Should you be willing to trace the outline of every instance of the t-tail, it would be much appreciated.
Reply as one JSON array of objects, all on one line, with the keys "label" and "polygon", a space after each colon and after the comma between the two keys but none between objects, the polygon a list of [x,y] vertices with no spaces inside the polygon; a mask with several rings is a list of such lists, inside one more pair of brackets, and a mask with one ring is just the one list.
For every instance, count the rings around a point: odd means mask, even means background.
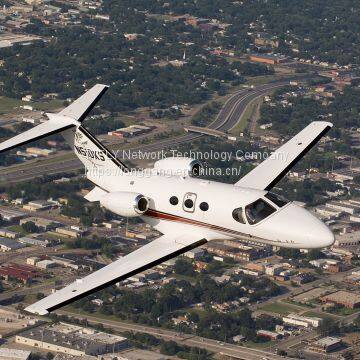
[{"label": "t-tail", "polygon": [[121,161],[116,158],[114,154],[92,135],[88,130],[83,127],[82,122],[107,90],[109,86],[97,84],[71,104],[60,112],[55,114],[51,113],[46,114],[49,120],[22,133],[0,144],[0,153],[26,144],[54,134],[60,133],[71,147],[76,155],[85,167],[87,177],[93,182],[100,187],[106,187],[108,176],[120,173],[127,173],[129,170]]}]

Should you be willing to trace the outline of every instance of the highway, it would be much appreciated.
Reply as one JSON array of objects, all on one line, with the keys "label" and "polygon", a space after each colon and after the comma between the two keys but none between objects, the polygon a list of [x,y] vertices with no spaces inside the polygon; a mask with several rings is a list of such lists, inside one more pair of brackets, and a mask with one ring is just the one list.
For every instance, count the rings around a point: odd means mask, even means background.
[{"label": "highway", "polygon": [[[247,106],[255,99],[265,95],[282,86],[288,84],[288,80],[283,80],[259,86],[252,89],[243,89],[236,92],[227,100],[214,121],[207,127],[225,132],[233,128],[240,120]],[[11,166],[0,170],[0,182],[14,183],[32,179],[41,176],[59,173],[65,173],[71,171],[77,170],[82,168],[82,163],[74,156],[66,158],[62,158],[58,161],[51,161],[53,158],[41,160],[37,162],[33,162],[31,165],[27,163],[20,165]],[[134,151],[151,152],[159,151],[165,149],[172,148],[177,145],[194,140],[204,135],[188,133],[180,136],[159,141],[154,143],[138,146],[130,149]],[[119,150],[119,145],[110,147],[113,150]]]}]

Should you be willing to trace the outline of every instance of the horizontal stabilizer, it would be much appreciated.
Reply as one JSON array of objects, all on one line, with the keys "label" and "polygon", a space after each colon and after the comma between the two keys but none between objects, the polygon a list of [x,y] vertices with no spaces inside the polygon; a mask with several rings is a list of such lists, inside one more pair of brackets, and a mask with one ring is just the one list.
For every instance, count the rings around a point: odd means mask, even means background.
[{"label": "horizontal stabilizer", "polygon": [[93,108],[109,87],[106,85],[100,84],[96,84],[89,90],[84,94],[59,113],[59,115],[69,117],[80,122],[82,122],[88,114]]},{"label": "horizontal stabilizer", "polygon": [[70,128],[76,126],[76,122],[72,119],[57,115],[51,114],[53,117],[48,121],[32,128],[10,139],[5,141],[0,144],[0,153],[14,148],[42,138],[57,133],[61,132]]},{"label": "horizontal stabilizer", "polygon": [[274,152],[265,160],[259,165],[242,178],[235,184],[236,186],[245,187],[268,191],[273,188],[302,157],[332,128],[333,124],[329,122],[321,121],[315,121],[310,124],[291,139]]}]

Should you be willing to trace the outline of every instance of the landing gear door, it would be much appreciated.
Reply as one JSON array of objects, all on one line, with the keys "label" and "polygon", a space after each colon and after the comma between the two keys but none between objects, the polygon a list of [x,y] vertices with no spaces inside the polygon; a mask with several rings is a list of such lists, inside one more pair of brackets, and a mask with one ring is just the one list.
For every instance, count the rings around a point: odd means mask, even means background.
[{"label": "landing gear door", "polygon": [[183,200],[183,210],[187,212],[192,213],[195,211],[195,207],[197,195],[194,193],[186,193]]}]

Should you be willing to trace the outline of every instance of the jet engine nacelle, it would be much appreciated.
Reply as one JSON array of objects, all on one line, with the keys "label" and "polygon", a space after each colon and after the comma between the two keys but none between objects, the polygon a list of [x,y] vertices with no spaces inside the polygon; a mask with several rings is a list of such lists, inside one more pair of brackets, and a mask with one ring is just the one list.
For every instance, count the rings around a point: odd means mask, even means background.
[{"label": "jet engine nacelle", "polygon": [[167,158],[159,160],[154,164],[154,168],[159,174],[167,176],[183,176],[198,177],[202,171],[203,167],[202,163],[198,160],[186,157],[170,157],[172,158]]},{"label": "jet engine nacelle", "polygon": [[100,204],[109,210],[121,216],[128,217],[134,217],[139,216],[143,214],[148,210],[149,206],[149,201],[146,197],[141,194],[132,192],[111,192],[100,198]]}]

